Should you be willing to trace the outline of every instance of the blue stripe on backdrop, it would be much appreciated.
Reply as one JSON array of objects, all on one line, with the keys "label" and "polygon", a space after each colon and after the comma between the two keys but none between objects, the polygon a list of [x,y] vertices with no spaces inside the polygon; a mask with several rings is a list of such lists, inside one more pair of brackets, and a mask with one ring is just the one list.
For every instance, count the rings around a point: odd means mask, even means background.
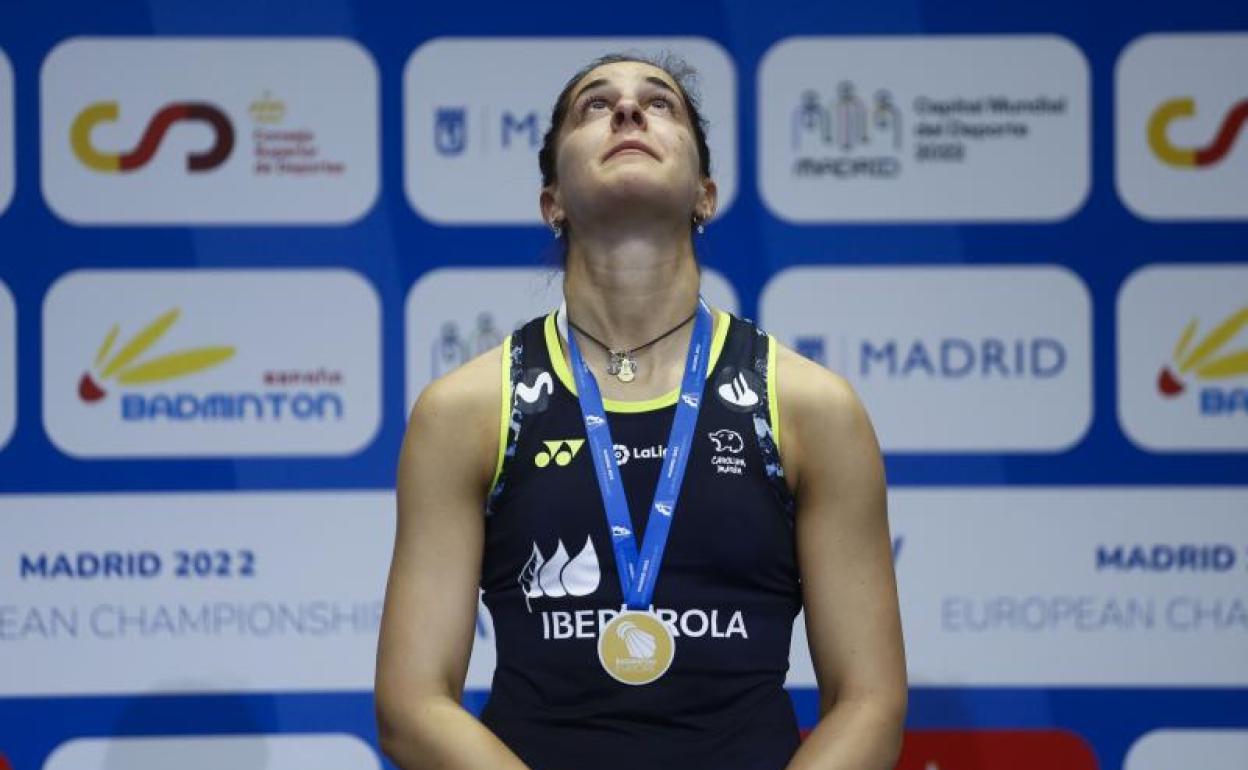
[{"label": "blue stripe on backdrop", "polygon": [[[0,740],[15,770],[41,767],[49,754],[66,740],[87,736],[215,735],[293,733],[349,733],[377,747],[371,693],[335,693],[226,695],[42,698],[0,700]],[[1242,727],[1248,710],[1248,690],[1192,689],[935,689],[912,689],[908,730],[976,727],[980,729],[1070,729],[1093,744],[1102,768],[1120,768],[1130,746],[1145,733],[1157,729]],[[792,693],[801,728],[810,729],[818,714],[817,692],[803,688]],[[479,713],[486,694],[470,691],[463,702],[472,713]]]}]

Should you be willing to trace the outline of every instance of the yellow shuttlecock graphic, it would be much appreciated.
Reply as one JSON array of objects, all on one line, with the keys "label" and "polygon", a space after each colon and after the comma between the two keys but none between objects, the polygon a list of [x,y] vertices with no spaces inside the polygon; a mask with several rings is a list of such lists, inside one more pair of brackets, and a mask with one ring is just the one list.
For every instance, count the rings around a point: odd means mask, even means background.
[{"label": "yellow shuttlecock graphic", "polygon": [[1173,358],[1177,373],[1167,366],[1162,368],[1157,381],[1158,390],[1165,396],[1174,397],[1183,392],[1186,386],[1180,375],[1194,375],[1200,379],[1224,379],[1248,374],[1248,348],[1243,348],[1223,354],[1222,350],[1248,323],[1248,305],[1223,320],[1199,341],[1193,345],[1198,329],[1198,319],[1193,319],[1185,327],[1175,347]]},{"label": "yellow shuttlecock graphic", "polygon": [[100,383],[112,379],[123,385],[139,385],[179,378],[216,366],[230,359],[235,353],[234,346],[209,346],[181,350],[143,361],[138,360],[151,346],[161,339],[179,318],[181,309],[175,308],[161,315],[133,336],[114,354],[113,349],[120,334],[120,326],[115,324],[106,335],[97,353],[93,366],[98,373],[98,378],[89,371],[83,374],[78,386],[79,397],[85,402],[94,403],[108,395]]}]

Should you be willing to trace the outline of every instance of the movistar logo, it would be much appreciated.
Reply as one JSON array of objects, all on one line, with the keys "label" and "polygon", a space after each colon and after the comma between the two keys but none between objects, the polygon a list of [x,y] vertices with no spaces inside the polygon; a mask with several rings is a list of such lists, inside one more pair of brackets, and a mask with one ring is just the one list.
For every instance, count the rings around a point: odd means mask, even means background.
[{"label": "movistar logo", "polygon": [[534,458],[534,464],[539,468],[547,468],[552,462],[559,467],[567,466],[579,452],[586,439],[566,439],[564,440],[543,440],[544,449],[538,452]]}]

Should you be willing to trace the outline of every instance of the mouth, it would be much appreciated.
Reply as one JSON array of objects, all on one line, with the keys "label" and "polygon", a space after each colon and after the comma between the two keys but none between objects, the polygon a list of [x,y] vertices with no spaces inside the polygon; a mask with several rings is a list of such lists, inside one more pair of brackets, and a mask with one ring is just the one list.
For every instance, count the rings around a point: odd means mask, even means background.
[{"label": "mouth", "polygon": [[603,162],[618,154],[629,152],[638,152],[643,153],[657,160],[658,156],[649,146],[637,140],[624,140],[613,146],[602,158]]}]

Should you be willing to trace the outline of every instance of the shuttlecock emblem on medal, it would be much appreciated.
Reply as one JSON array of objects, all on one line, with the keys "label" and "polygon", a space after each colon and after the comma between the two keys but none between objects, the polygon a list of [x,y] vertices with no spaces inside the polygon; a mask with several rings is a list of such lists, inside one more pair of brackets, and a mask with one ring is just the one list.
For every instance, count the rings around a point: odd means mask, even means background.
[{"label": "shuttlecock emblem on medal", "polygon": [[640,611],[626,611],[615,617],[600,633],[598,645],[599,658],[604,670],[616,680],[628,685],[644,685],[655,681],[665,674],[674,659],[674,638],[669,628],[653,613]]}]

